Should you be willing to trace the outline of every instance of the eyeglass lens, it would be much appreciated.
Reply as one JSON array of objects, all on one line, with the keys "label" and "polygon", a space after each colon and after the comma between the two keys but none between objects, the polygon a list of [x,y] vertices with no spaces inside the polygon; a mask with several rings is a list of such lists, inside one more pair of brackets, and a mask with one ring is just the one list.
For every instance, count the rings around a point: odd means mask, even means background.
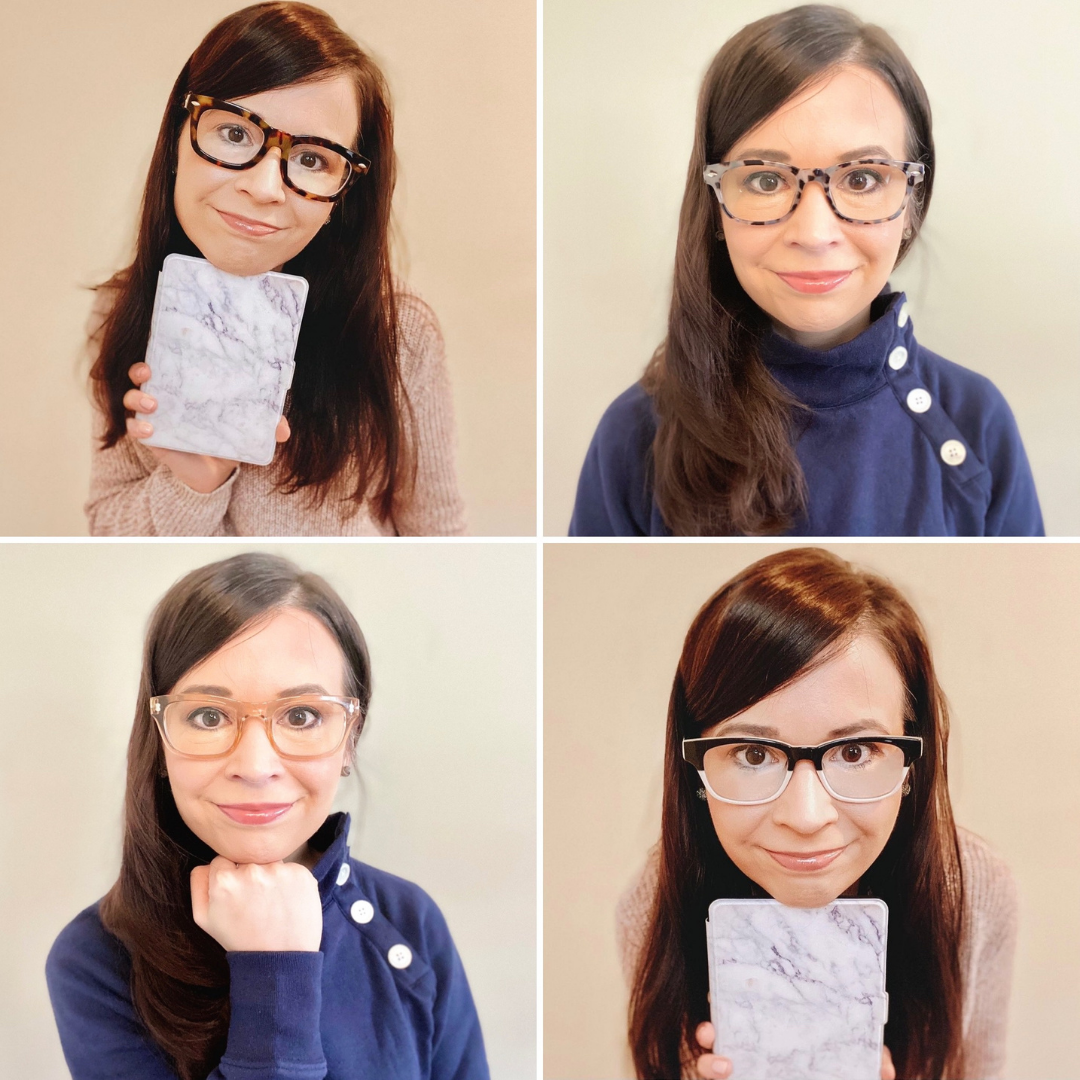
[{"label": "eyeglass lens", "polygon": [[[246,709],[240,704],[194,697],[168,703],[164,709],[163,722],[168,741],[178,752],[196,756],[209,756],[229,752],[236,740],[238,726]],[[339,703],[315,698],[293,698],[280,702],[271,715],[272,741],[281,752],[298,756],[315,756],[332,751],[341,743],[348,719],[346,708]]]},{"label": "eyeglass lens", "polygon": [[[265,137],[262,128],[243,117],[223,110],[207,109],[199,115],[196,136],[199,148],[210,157],[221,163],[235,165],[245,164],[253,159],[262,147]],[[332,196],[342,189],[350,174],[351,167],[347,159],[335,151],[317,144],[300,144],[292,145],[287,164],[287,171],[290,182],[303,192],[323,196]]]},{"label": "eyeglass lens", "polygon": [[[735,802],[754,802],[769,799],[781,790],[788,770],[787,756],[776,747],[749,742],[711,747],[704,756],[704,771],[715,794]],[[840,798],[871,799],[886,796],[898,786],[905,768],[904,753],[899,747],[888,743],[867,741],[836,746],[825,753],[821,769],[828,785]]]},{"label": "eyeglass lens", "polygon": [[[899,210],[903,203],[907,189],[907,176],[900,167],[880,163],[866,164],[854,163],[832,174],[829,189],[836,208],[844,217],[867,222],[888,218]],[[734,217],[747,221],[770,221],[785,216],[793,207],[798,190],[798,179],[787,171],[760,165],[741,165],[726,171],[721,177],[721,189],[725,206]]]}]

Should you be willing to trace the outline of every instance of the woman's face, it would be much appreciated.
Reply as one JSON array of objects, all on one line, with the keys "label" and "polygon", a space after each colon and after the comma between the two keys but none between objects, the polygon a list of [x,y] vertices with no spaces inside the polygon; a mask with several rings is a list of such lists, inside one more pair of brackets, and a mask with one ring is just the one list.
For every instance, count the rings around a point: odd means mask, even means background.
[{"label": "woman's face", "polygon": [[[346,747],[330,756],[303,762],[279,758],[257,717],[245,721],[240,741],[225,758],[201,759],[179,756],[163,743],[172,793],[181,817],[191,830],[217,853],[238,863],[268,863],[302,856],[305,843],[324,822],[331,808],[345,757]],[[335,638],[317,618],[303,610],[287,608],[252,626],[187,672],[168,693],[202,692],[256,704],[300,693],[344,697],[345,661]],[[240,824],[222,810],[222,805],[290,804],[286,813],[265,824]]]},{"label": "woman's face", "polygon": [[[191,146],[188,117],[180,134],[174,198],[175,213],[186,235],[210,263],[237,276],[249,276],[280,268],[304,248],[327,220],[334,204],[303,198],[284,184],[280,170],[281,149],[273,148],[249,170],[229,170],[200,157]],[[347,75],[339,75],[324,81],[293,85],[235,99],[234,103],[251,110],[275,128],[297,135],[318,135],[351,148],[359,126],[355,84]],[[232,215],[275,228],[270,232],[257,236],[236,223]]]},{"label": "woman's face", "polygon": [[[857,336],[869,323],[870,303],[879,294],[895,264],[905,227],[910,223],[911,205],[895,220],[869,225],[842,221],[831,210],[820,182],[807,183],[793,216],[777,224],[757,226],[735,221],[716,209],[734,270],[746,293],[770,316],[778,333],[812,348],[828,348]],[[751,158],[783,162],[802,168],[822,168],[865,156],[907,161],[907,120],[898,99],[876,73],[857,65],[845,65],[799,92],[773,114],[738,140],[727,155],[727,161]],[[847,274],[827,291],[807,292],[816,282],[781,275]]]},{"label": "woman's face", "polygon": [[[737,867],[783,905],[820,908],[852,887],[882,851],[894,827],[902,797],[901,792],[873,803],[848,803],[833,799],[822,784],[811,761],[798,761],[787,787],[775,801],[759,805],[734,805],[708,797],[709,809],[719,842]],[[793,745],[812,746],[836,738],[866,734],[903,736],[903,686],[899,673],[884,647],[872,635],[862,634],[820,666],[741,713],[703,732],[703,736],[753,735],[776,739]]]}]

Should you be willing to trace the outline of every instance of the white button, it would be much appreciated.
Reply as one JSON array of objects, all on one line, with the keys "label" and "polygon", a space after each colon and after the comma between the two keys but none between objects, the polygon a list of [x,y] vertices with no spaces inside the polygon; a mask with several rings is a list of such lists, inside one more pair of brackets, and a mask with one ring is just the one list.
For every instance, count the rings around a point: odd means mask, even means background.
[{"label": "white button", "polygon": [[402,944],[398,944],[391,947],[387,954],[389,962],[395,969],[403,969],[407,967],[411,964],[412,958],[411,950],[406,946]]},{"label": "white button", "polygon": [[953,466],[958,466],[963,463],[966,458],[966,448],[963,443],[958,440],[952,439],[942,444],[940,452],[943,461],[947,464]]},{"label": "white button", "polygon": [[900,307],[897,318],[897,323],[898,327],[902,328],[906,325],[909,316],[908,311],[908,303],[905,301]]},{"label": "white button", "polygon": [[344,885],[348,881],[350,874],[350,865],[346,862],[341,865],[337,877],[337,885],[340,886]]},{"label": "white button", "polygon": [[907,396],[906,402],[908,407],[912,412],[919,413],[924,413],[930,408],[932,401],[929,392],[922,388],[918,388],[911,391]]},{"label": "white button", "polygon": [[365,900],[358,900],[351,905],[350,914],[353,920],[359,924],[365,924],[371,921],[374,915],[374,908],[372,904]]},{"label": "white button", "polygon": [[908,353],[904,346],[898,346],[890,352],[888,359],[889,366],[894,370],[900,370],[907,363]]}]

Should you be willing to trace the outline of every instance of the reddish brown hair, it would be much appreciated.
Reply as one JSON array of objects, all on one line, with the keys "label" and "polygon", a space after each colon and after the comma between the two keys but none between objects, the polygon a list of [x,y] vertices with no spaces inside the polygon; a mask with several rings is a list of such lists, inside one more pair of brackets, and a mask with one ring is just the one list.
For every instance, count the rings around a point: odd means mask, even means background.
[{"label": "reddish brown hair", "polygon": [[[653,494],[670,531],[683,535],[771,534],[788,530],[805,507],[805,481],[793,447],[794,426],[800,406],[770,374],[760,356],[760,341],[770,329],[769,319],[740,286],[721,235],[721,211],[702,174],[707,164],[722,162],[738,140],[809,83],[846,61],[874,70],[894,92],[909,121],[909,159],[927,164],[913,209],[913,233],[917,233],[928,206],[933,187],[934,157],[929,103],[920,80],[895,42],[880,27],[864,24],[847,11],[827,5],[807,5],[758,20],[732,36],[712,61],[700,92],[694,142],[679,221],[673,288],[667,337],[650,362],[642,381],[653,400],[659,422],[652,449]],[[903,239],[896,263],[906,255],[914,238]]]},{"label": "reddish brown hair", "polygon": [[395,497],[412,485],[416,459],[404,436],[409,407],[398,365],[399,332],[392,284],[388,233],[395,176],[392,122],[388,91],[379,68],[324,11],[303,3],[272,1],[249,6],[226,17],[205,36],[181,71],[169,95],[144,190],[134,262],[99,287],[115,287],[117,295],[101,329],[99,354],[89,374],[96,402],[107,422],[102,444],[109,448],[125,435],[124,393],[131,387],[128,369],[145,358],[157,281],[165,256],[175,252],[202,257],[176,219],[173,202],[179,138],[187,115],[182,103],[187,91],[231,100],[290,85],[346,74],[354,80],[360,121],[353,147],[372,161],[370,171],[348,189],[329,222],[283,270],[309,280],[308,298],[295,355],[296,367],[287,409],[293,434],[278,450],[279,487],[290,494],[305,488],[319,502],[333,491],[352,504],[368,499],[377,518],[389,520]]},{"label": "reddish brown hair", "polygon": [[677,1077],[701,1052],[693,1032],[708,1017],[708,975],[704,929],[709,904],[716,898],[753,896],[754,884],[731,861],[718,840],[706,804],[697,798],[698,775],[682,758],[681,741],[743,711],[805,673],[861,631],[875,634],[893,658],[906,691],[905,733],[924,738],[924,755],[912,772],[912,793],[904,798],[889,842],[859,882],[860,893],[884,899],[890,910],[887,973],[890,1008],[885,1037],[899,1077],[909,1080],[955,1080],[963,1075],[961,970],[959,958],[963,893],[958,847],[947,787],[948,712],[935,676],[925,633],[914,610],[890,583],[817,548],[788,550],[757,561],[726,584],[701,609],[687,633],[672,690],[668,714],[658,890],[630,994],[629,1036],[638,1077],[648,1080]]},{"label": "reddish brown hair", "polygon": [[260,553],[246,553],[194,570],[171,587],[156,607],[147,630],[142,672],[128,752],[122,861],[119,878],[99,906],[103,925],[123,943],[131,957],[131,1000],[150,1037],[170,1059],[181,1080],[203,1080],[224,1054],[229,1022],[229,974],[225,950],[192,919],[189,882],[192,868],[210,862],[217,854],[193,834],[181,818],[172,795],[160,739],[149,709],[149,698],[171,692],[183,675],[255,622],[287,607],[308,611],[327,627],[343,652],[347,696],[357,697],[366,716],[371,694],[370,662],[364,637],[349,609],[322,578],[302,571],[284,558]]}]

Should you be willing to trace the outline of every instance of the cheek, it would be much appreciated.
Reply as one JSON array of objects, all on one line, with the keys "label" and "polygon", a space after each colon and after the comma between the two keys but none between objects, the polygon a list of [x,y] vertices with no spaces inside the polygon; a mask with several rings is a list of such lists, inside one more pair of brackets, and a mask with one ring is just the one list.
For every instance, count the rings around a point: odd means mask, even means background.
[{"label": "cheek", "polygon": [[872,849],[874,858],[885,845],[892,833],[900,809],[900,800],[898,796],[881,802],[862,805],[854,804],[846,804],[845,813],[851,834],[860,834],[865,840],[868,851]]},{"label": "cheek", "polygon": [[737,806],[723,803],[710,799],[709,805],[710,815],[715,833],[725,851],[736,861],[738,852],[752,837],[768,816],[767,811],[768,804],[763,807]]}]

